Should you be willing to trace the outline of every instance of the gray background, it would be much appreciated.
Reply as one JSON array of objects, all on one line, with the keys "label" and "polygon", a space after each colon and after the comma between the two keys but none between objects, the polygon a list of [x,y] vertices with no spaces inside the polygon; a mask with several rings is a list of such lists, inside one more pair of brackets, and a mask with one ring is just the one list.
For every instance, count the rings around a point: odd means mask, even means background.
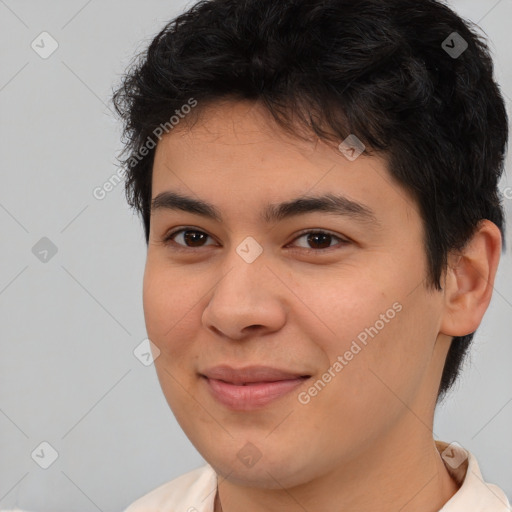
[{"label": "gray background", "polygon": [[[36,511],[118,511],[149,490],[204,462],[179,428],[162,395],[153,367],[143,365],[132,352],[146,337],[142,306],[142,279],[146,252],[141,223],[125,202],[122,182],[100,201],[92,193],[116,172],[115,157],[120,149],[120,126],[109,111],[108,96],[134,53],[148,44],[165,23],[192,3],[180,1],[52,1],[0,0],[0,112],[1,185],[0,190],[0,300],[1,324],[0,393],[0,509],[19,508]],[[492,304],[478,332],[466,372],[454,392],[437,412],[435,436],[448,442],[457,441],[477,456],[486,480],[498,484],[512,497],[512,381],[511,362],[512,259],[510,250],[502,256]],[[449,3],[462,15],[478,23],[489,36],[496,61],[496,72],[512,119],[511,0],[460,0]],[[50,57],[43,59],[30,46],[43,30],[49,32],[60,46]],[[47,469],[42,469],[30,455],[45,440],[58,451],[58,459]],[[58,250],[43,263],[31,250],[45,236]],[[508,190],[507,217],[512,222],[511,156],[501,188]],[[37,450],[41,462],[51,454]],[[512,245],[510,225],[507,238]]]}]

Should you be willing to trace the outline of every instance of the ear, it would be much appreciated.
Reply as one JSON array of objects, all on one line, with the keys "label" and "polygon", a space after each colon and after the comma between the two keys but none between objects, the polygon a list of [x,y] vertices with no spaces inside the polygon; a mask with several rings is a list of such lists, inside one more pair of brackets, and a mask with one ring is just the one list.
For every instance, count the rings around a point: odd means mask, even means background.
[{"label": "ear", "polygon": [[501,253],[502,238],[499,228],[489,220],[481,220],[474,234],[463,249],[449,254],[445,279],[444,296],[444,311],[441,321],[440,332],[450,336],[463,336],[474,332],[480,324],[491,299],[495,277]]}]

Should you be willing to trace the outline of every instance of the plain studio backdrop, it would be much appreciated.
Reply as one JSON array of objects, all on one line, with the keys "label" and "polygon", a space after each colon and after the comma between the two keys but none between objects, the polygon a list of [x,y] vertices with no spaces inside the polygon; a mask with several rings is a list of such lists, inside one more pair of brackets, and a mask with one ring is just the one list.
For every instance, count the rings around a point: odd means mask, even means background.
[{"label": "plain studio backdrop", "polygon": [[[108,97],[135,52],[145,47],[165,23],[192,4],[181,0],[109,1],[87,0],[57,1],[0,0],[1,63],[0,70],[0,150],[1,166],[0,209],[1,254],[0,277],[1,346],[0,371],[0,509],[19,508],[36,512],[118,511],[153,488],[205,463],[177,424],[161,392],[153,365],[145,366],[141,344],[146,337],[142,305],[142,281],[146,250],[141,223],[125,203],[123,182],[104,194],[95,194],[117,171],[115,158],[121,148],[120,126],[109,110]],[[476,454],[486,481],[498,484],[512,498],[512,342],[512,257],[510,249],[502,257],[491,305],[477,333],[462,379],[437,413],[434,432],[437,438],[449,442],[455,441]],[[512,119],[512,29],[512,0],[459,0],[449,3],[462,16],[478,23],[490,38],[497,74]],[[507,195],[508,243],[512,245],[512,201],[511,156],[507,158],[507,173],[500,185]]]}]

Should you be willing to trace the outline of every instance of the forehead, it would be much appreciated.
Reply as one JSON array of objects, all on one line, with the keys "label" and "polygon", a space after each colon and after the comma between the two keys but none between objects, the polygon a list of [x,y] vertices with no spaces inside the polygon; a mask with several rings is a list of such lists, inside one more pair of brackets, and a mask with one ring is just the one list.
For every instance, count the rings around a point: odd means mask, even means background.
[{"label": "forehead", "polygon": [[[302,140],[284,131],[261,105],[255,102],[238,101],[211,105],[201,110],[199,105],[191,123],[187,120],[161,139],[157,146],[153,168],[152,199],[169,190],[180,192],[185,196],[195,195],[213,205],[237,202],[237,211],[271,203],[281,203],[292,198],[333,194],[341,194],[354,203],[375,205],[379,209],[416,208],[416,204],[405,190],[389,173],[385,157],[363,154],[351,161],[340,151],[336,143],[328,143],[310,135],[308,140]],[[261,215],[262,221],[269,212],[268,208]]]}]

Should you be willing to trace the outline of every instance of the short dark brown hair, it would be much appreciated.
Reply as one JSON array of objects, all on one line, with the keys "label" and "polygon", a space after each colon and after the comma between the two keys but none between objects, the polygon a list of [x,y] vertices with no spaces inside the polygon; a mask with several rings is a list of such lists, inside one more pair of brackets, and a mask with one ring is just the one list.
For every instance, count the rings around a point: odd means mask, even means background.
[{"label": "short dark brown hair", "polygon": [[[508,120],[503,98],[493,76],[493,64],[487,45],[471,22],[462,19],[443,3],[433,0],[211,0],[201,1],[166,25],[134,62],[111,99],[124,124],[125,158],[118,159],[126,170],[126,194],[129,204],[142,215],[147,243],[149,236],[153,148],[142,158],[139,153],[158,128],[193,98],[199,106],[224,99],[250,99],[260,101],[284,128],[293,132],[297,120],[324,140],[342,140],[353,133],[366,145],[367,153],[382,152],[388,157],[389,171],[410,193],[419,205],[425,229],[425,248],[429,266],[425,284],[440,289],[449,251],[461,249],[471,237],[481,219],[488,219],[498,226],[504,238],[504,215],[497,183],[503,171],[508,135]],[[457,378],[473,334],[453,338],[441,379],[438,398],[442,397]],[[468,45],[458,56],[448,49]]]}]

